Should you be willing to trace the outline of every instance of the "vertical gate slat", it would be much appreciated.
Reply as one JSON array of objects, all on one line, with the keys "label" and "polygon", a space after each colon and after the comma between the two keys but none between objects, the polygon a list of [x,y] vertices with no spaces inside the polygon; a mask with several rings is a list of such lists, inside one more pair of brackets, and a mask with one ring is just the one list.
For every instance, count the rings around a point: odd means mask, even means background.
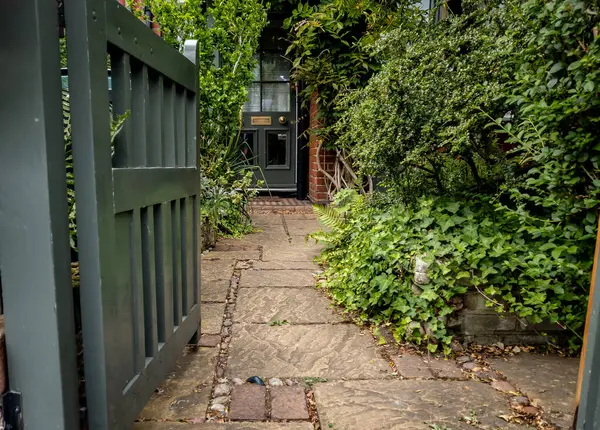
[{"label": "vertical gate slat", "polygon": [[[111,49],[111,67],[112,71],[111,75],[113,102],[113,116],[122,115],[132,110],[132,99],[130,77],[131,68],[129,55],[118,49]],[[125,121],[122,129],[115,138],[114,144],[115,152],[113,162],[114,167],[121,167],[128,166],[132,153],[132,136],[131,121]]]},{"label": "vertical gate slat", "polygon": [[185,105],[186,119],[186,161],[186,165],[189,167],[196,167],[197,165],[196,133],[197,125],[197,108],[192,94],[186,91]]},{"label": "vertical gate slat", "polygon": [[200,263],[201,257],[201,231],[200,208],[200,200],[198,196],[199,195],[191,196],[193,209],[193,241],[194,263],[194,276],[193,283],[194,281],[193,295],[194,303],[200,303],[201,273],[201,268]]},{"label": "vertical gate slat", "polygon": [[157,321],[158,325],[158,342],[164,343],[173,331],[173,278],[172,255],[172,237],[171,214],[171,208],[169,203],[164,203],[155,206],[155,217],[156,239],[155,243],[156,265]]},{"label": "vertical gate slat", "polygon": [[131,68],[132,92],[132,105],[131,126],[134,131],[132,138],[132,153],[129,162],[129,166],[143,166],[147,164],[146,144],[147,134],[149,130],[147,125],[150,112],[149,106],[150,102],[148,70],[147,66],[137,61],[132,61]]},{"label": "vertical gate slat", "polygon": [[163,166],[162,132],[163,133],[162,127],[163,89],[163,77],[153,72],[149,74],[150,106],[149,104],[150,119],[147,130],[147,157],[149,165],[154,166]]},{"label": "vertical gate slat", "polygon": [[176,154],[176,166],[183,167],[187,165],[186,156],[186,128],[185,105],[185,94],[183,88],[176,88],[175,105],[175,132]]},{"label": "vertical gate slat", "polygon": [[174,102],[175,98],[175,85],[170,81],[164,81],[164,105],[162,121],[163,120],[163,142],[164,166],[174,167],[176,163],[175,132]]},{"label": "vertical gate slat", "polygon": [[154,212],[153,208],[141,208],[142,226],[142,238],[143,282],[144,316],[145,340],[145,353],[147,357],[154,357],[158,351],[157,318],[156,287],[155,239],[155,231]]},{"label": "vertical gate slat", "polygon": [[179,199],[171,202],[172,216],[171,215],[172,229],[172,236],[173,242],[172,246],[173,264],[173,322],[176,327],[180,325],[182,318],[182,259],[181,244],[183,240],[181,236],[181,215],[180,202]]},{"label": "vertical gate slat", "polygon": [[146,355],[145,344],[144,298],[142,243],[142,216],[140,208],[133,211],[131,243],[132,259],[132,269],[133,303],[134,309],[133,314],[134,318],[133,322],[134,332],[134,353],[135,373],[139,373],[144,368]]},{"label": "vertical gate slat", "polygon": [[193,249],[193,240],[192,236],[193,232],[193,219],[191,197],[181,199],[181,233],[182,241],[181,245],[182,253],[182,271],[183,275],[182,280],[182,304],[183,316],[188,316],[191,305],[194,303],[193,298],[193,278],[194,274],[193,257],[195,255]]}]

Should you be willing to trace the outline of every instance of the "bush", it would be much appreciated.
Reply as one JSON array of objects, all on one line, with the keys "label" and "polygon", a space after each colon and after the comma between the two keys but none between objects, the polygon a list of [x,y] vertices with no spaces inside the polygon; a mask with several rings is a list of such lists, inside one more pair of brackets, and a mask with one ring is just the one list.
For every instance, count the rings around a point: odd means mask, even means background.
[{"label": "bush", "polygon": [[[442,345],[446,353],[451,337],[445,325],[453,310],[453,299],[466,291],[462,279],[486,297],[488,304],[501,312],[512,312],[533,323],[545,320],[561,324],[572,333],[570,347],[577,350],[583,329],[600,205],[600,96],[600,67],[599,6],[596,1],[568,0],[533,0],[498,4],[464,2],[465,13],[435,24],[421,24],[390,32],[377,46],[383,67],[364,88],[344,98],[340,119],[334,127],[340,137],[336,144],[350,150],[365,174],[377,174],[385,188],[371,200],[342,194],[339,212],[320,210],[334,227],[332,234],[316,236],[331,242],[322,259],[329,264],[324,281],[338,301],[376,321],[394,321],[398,338],[427,343],[432,351]],[[414,260],[418,257],[429,263],[429,282],[413,289]]]},{"label": "bush", "polygon": [[[507,218],[484,200],[459,201],[446,198],[421,198],[416,207],[394,204],[374,205],[353,191],[340,193],[341,201],[332,209],[318,209],[322,220],[332,228],[331,233],[318,233],[312,237],[329,243],[321,258],[328,266],[325,272],[325,286],[329,288],[335,300],[375,323],[391,322],[395,325],[394,334],[398,339],[426,345],[432,351],[440,349],[449,354],[452,335],[445,326],[456,310],[457,298],[470,288],[479,291],[498,312],[512,312],[531,324],[548,321],[562,325],[576,336],[582,331],[585,318],[586,286],[589,279],[589,262],[579,260],[577,246],[555,248],[542,237],[532,237],[526,230],[519,227],[518,220]],[[415,266],[418,258],[427,264],[427,277],[415,280]]]}]

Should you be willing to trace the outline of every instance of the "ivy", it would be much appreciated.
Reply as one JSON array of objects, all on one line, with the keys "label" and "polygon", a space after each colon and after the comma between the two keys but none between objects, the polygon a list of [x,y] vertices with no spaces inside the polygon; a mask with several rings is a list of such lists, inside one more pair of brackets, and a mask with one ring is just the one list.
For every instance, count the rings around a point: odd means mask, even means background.
[{"label": "ivy", "polygon": [[[463,2],[464,14],[439,22],[416,21],[386,33],[371,47],[382,67],[364,85],[339,99],[333,144],[350,151],[363,173],[377,176],[381,190],[368,198],[342,193],[337,211],[317,209],[333,231],[314,236],[331,244],[321,258],[328,264],[324,282],[337,300],[368,319],[394,322],[397,338],[416,342],[447,353],[453,334],[447,329],[467,288],[477,292],[498,312],[511,312],[527,323],[549,322],[558,324],[571,334],[569,346],[575,351],[579,347],[583,330],[600,207],[600,69],[599,4],[592,0],[530,0],[523,2]],[[429,264],[426,283],[414,284],[416,258]]]}]

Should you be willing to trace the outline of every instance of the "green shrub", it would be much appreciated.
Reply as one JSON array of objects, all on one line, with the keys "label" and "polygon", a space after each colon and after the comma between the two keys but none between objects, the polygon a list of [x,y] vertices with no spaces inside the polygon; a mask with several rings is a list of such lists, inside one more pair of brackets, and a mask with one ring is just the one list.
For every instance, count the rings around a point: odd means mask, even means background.
[{"label": "green shrub", "polygon": [[[400,340],[426,345],[432,352],[441,349],[448,354],[452,336],[445,324],[453,317],[458,298],[470,288],[478,291],[489,299],[488,304],[500,312],[513,312],[529,323],[548,321],[562,325],[574,334],[573,348],[584,325],[586,289],[589,279],[589,263],[578,259],[578,247],[562,244],[551,247],[544,238],[532,236],[513,219],[507,218],[482,199],[457,201],[445,198],[421,198],[416,208],[400,204],[373,205],[367,199],[352,192],[344,192],[341,196],[344,202],[328,209],[317,208],[323,222],[331,227],[331,232],[314,234],[314,238],[329,243],[321,258],[327,266],[324,285],[330,290],[335,300],[369,320],[394,323],[394,335]],[[418,258],[428,264],[426,281],[415,284],[415,265]]]}]

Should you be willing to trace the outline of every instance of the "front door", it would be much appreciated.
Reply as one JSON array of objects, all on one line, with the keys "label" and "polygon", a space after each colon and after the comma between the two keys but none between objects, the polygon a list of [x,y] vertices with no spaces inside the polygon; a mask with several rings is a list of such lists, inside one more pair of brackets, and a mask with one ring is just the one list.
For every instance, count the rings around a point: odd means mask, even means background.
[{"label": "front door", "polygon": [[244,152],[249,155],[248,160],[257,167],[255,177],[265,181],[261,188],[273,191],[296,190],[296,125],[295,110],[296,98],[290,80],[291,63],[283,56],[284,52],[275,38],[263,37],[261,47],[256,55],[258,64],[254,72],[254,81],[249,88],[249,99],[243,109],[243,127],[241,136]]}]

